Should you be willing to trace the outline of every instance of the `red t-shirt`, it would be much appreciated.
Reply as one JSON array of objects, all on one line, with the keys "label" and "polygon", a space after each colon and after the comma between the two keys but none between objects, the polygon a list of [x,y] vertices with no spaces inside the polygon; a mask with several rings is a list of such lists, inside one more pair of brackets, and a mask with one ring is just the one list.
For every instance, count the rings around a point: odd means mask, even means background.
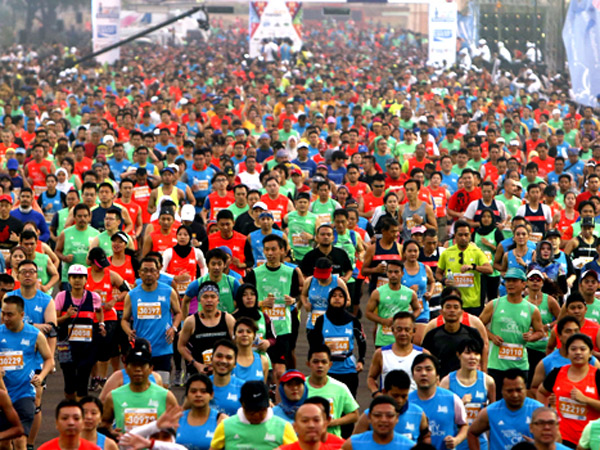
[{"label": "red t-shirt", "polygon": [[[59,438],[55,438],[43,444],[39,448],[39,450],[61,450],[59,443]],[[100,447],[86,440],[81,438],[80,440],[80,444],[78,448],[80,450],[100,450]]]},{"label": "red t-shirt", "polygon": [[448,205],[448,209],[461,213],[465,212],[468,206],[472,201],[482,199],[481,189],[476,187],[473,191],[469,192],[464,188],[462,188],[454,193],[449,200]]},{"label": "red t-shirt", "polygon": [[548,156],[545,160],[541,160],[537,155],[530,160],[538,165],[539,172],[539,176],[542,177],[546,176],[550,172],[554,171],[554,158]]}]

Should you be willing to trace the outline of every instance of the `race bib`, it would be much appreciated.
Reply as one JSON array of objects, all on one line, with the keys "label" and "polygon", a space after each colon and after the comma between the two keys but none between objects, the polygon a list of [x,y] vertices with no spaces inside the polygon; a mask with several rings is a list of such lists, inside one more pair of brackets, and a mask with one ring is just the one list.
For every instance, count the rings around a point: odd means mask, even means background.
[{"label": "race bib", "polygon": [[436,208],[440,208],[443,206],[445,198],[444,198],[440,196],[435,196],[437,197],[433,197]]},{"label": "race bib", "polygon": [[443,286],[441,282],[435,282],[434,286],[434,290],[433,295],[440,295],[443,289]]},{"label": "race bib", "polygon": [[405,229],[410,230],[414,227],[416,226],[416,225],[415,221],[411,218],[407,218],[406,221],[405,225]]},{"label": "race bib", "polygon": [[125,431],[130,431],[134,428],[143,425],[156,421],[158,416],[156,408],[126,408],[124,411],[124,419]]},{"label": "race bib", "polygon": [[304,238],[301,233],[297,233],[292,235],[292,245],[295,247],[308,247],[308,240],[304,239]]},{"label": "race bib", "polygon": [[211,364],[212,362],[212,357],[213,351],[212,349],[208,349],[202,352],[203,365],[204,364]]},{"label": "race bib", "polygon": [[587,421],[587,405],[578,402],[568,397],[559,397],[558,402],[558,409],[560,414],[565,418],[583,421]]},{"label": "race bib", "polygon": [[385,325],[381,325],[381,333],[384,335],[388,336],[392,336],[393,334],[392,327],[390,326]]},{"label": "race bib", "polygon": [[200,190],[208,190],[209,186],[209,184],[208,180],[199,180],[198,185],[198,186]]},{"label": "race bib", "polygon": [[536,243],[540,242],[542,240],[543,234],[538,232],[532,232],[530,236],[530,240]]},{"label": "race bib", "polygon": [[74,342],[92,342],[93,332],[93,325],[88,325],[77,324],[69,326],[69,331],[70,335],[69,337],[69,341]]},{"label": "race bib", "polygon": [[279,223],[281,222],[281,218],[282,214],[280,210],[276,209],[275,210],[271,210],[268,212],[271,212],[273,216],[274,220],[274,222]]},{"label": "race bib", "polygon": [[467,421],[470,426],[481,410],[483,406],[481,403],[467,403],[465,406],[467,417]]},{"label": "race bib", "polygon": [[138,319],[142,320],[159,319],[162,315],[161,306],[161,302],[140,302],[137,306],[137,313]]},{"label": "race bib", "polygon": [[321,213],[323,214],[318,214],[317,217],[321,224],[324,224],[331,223],[331,214],[327,213]]},{"label": "race bib", "polygon": [[47,223],[51,223],[54,215],[54,212],[44,212],[44,216],[45,220]]},{"label": "race bib", "polygon": [[311,316],[311,322],[314,327],[315,324],[317,319],[325,313],[325,310],[314,310],[310,312]]},{"label": "race bib", "polygon": [[189,281],[177,282],[175,288],[176,286],[176,291],[181,295],[185,294],[187,288],[191,282],[191,280]]},{"label": "race bib", "polygon": [[515,344],[503,343],[499,348],[498,354],[498,358],[502,360],[519,361],[523,359],[524,353],[524,349],[523,345],[519,344]]},{"label": "race bib", "polygon": [[47,186],[45,186],[35,185],[34,188],[35,196],[37,197],[47,190]]},{"label": "race bib", "polygon": [[469,288],[474,286],[474,274],[472,273],[467,272],[465,273],[456,273],[454,274],[455,286],[461,288]]},{"label": "race bib", "polygon": [[286,318],[286,305],[284,304],[274,304],[273,308],[263,308],[263,311],[269,316],[271,320],[285,320]]},{"label": "race bib", "polygon": [[22,370],[24,367],[23,351],[6,351],[4,352],[0,352],[0,368],[5,371]]},{"label": "race bib", "polygon": [[325,344],[330,348],[332,355],[338,355],[348,353],[350,348],[350,341],[348,337],[337,337],[329,338],[325,337]]},{"label": "race bib", "polygon": [[138,200],[142,200],[150,197],[150,190],[148,186],[140,186],[133,189],[133,195],[134,199]]}]

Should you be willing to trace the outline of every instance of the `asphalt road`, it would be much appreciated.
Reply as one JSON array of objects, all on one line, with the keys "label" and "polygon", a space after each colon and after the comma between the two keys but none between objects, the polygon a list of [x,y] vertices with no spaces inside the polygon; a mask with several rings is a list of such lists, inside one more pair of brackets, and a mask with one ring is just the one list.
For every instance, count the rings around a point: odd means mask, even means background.
[{"label": "asphalt road", "polygon": [[[43,417],[42,426],[36,442],[36,448],[40,445],[48,440],[55,438],[57,434],[55,427],[54,412],[56,405],[64,398],[63,387],[64,386],[62,373],[58,364],[56,372],[49,376],[47,381],[48,387],[44,393],[43,399],[42,410]],[[360,405],[361,411],[368,408],[371,398],[366,382],[368,370],[375,349],[373,341],[373,331],[374,327],[373,323],[365,319],[363,314],[362,322],[367,338],[368,344],[365,362],[365,369],[360,375],[360,381],[357,398]],[[305,329],[306,314],[304,313],[302,319],[296,352],[297,362],[297,369],[308,375],[309,371],[306,362],[308,351]],[[183,388],[172,388],[177,398],[181,400],[183,393]],[[361,303],[361,307],[364,313],[364,306],[367,300],[364,294]],[[98,395],[99,391],[91,395]]]}]

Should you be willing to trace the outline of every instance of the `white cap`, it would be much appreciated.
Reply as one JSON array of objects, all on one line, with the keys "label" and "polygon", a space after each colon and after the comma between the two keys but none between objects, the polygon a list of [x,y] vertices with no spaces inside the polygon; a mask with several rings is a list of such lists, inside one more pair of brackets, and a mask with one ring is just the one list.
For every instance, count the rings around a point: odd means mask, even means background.
[{"label": "white cap", "polygon": [[531,48],[535,47],[535,44],[531,42],[527,42],[526,44],[527,48]]},{"label": "white cap", "polygon": [[179,168],[177,164],[173,163],[171,165],[170,163],[167,167],[171,168],[175,171],[179,172]]},{"label": "white cap", "polygon": [[501,42],[497,42],[499,43],[497,44],[499,48],[503,48],[504,47],[504,43],[500,41]]},{"label": "white cap", "polygon": [[259,208],[265,211],[268,211],[268,207],[264,202],[260,201],[258,202],[257,202],[253,205],[253,209],[255,208]]},{"label": "white cap", "polygon": [[186,98],[182,98],[179,103],[181,104],[179,105],[183,105],[181,106],[188,104],[188,99]]},{"label": "white cap", "polygon": [[83,275],[87,276],[88,275],[87,268],[84,266],[80,264],[75,264],[71,266],[70,266],[68,270],[68,275]]},{"label": "white cap", "polygon": [[46,122],[47,127],[48,126],[53,125],[55,125],[55,122],[52,120],[50,120]]},{"label": "white cap", "polygon": [[102,140],[103,143],[105,144],[112,140],[113,144],[115,141],[114,137],[111,135],[105,135]]},{"label": "white cap", "polygon": [[496,140],[496,142],[500,142],[505,143],[505,139],[502,137],[498,137]]},{"label": "white cap", "polygon": [[193,205],[187,204],[182,207],[180,216],[182,221],[193,221],[195,217],[195,208]]},{"label": "white cap", "polygon": [[482,39],[479,40],[479,45],[484,45],[488,42],[486,40],[482,38]]},{"label": "white cap", "polygon": [[561,113],[562,112],[558,109],[554,109],[553,111],[552,109],[552,115],[558,114],[559,116]]},{"label": "white cap", "polygon": [[512,146],[520,146],[520,141],[517,139],[513,139],[509,141],[509,145]]},{"label": "white cap", "polygon": [[159,99],[158,96],[153,96],[152,98],[151,96],[151,100],[150,98],[151,103],[156,103],[158,100]]},{"label": "white cap", "polygon": [[535,275],[536,275],[543,279],[543,275],[541,271],[537,269],[532,269],[534,270],[530,270],[527,274],[527,277],[528,279]]}]

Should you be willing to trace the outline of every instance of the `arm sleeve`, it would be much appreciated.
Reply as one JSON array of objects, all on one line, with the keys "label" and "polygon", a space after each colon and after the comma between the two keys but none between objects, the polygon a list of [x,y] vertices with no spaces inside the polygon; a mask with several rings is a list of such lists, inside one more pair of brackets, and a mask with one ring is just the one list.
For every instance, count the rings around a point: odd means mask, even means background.
[{"label": "arm sleeve", "polygon": [[472,201],[468,206],[464,214],[465,217],[471,220],[473,220],[477,205],[478,201]]},{"label": "arm sleeve", "polygon": [[211,442],[210,447],[216,449],[223,449],[225,445],[225,443],[224,422],[223,421],[217,425],[217,427],[214,432],[213,438]]},{"label": "arm sleeve", "polygon": [[[291,423],[286,423],[285,425],[283,437],[283,444],[285,445],[292,444],[298,441],[297,435],[296,434]],[[213,447],[212,443],[211,442],[211,447]],[[213,441],[214,443],[214,439],[213,437]],[[216,437],[216,432],[215,435]]]},{"label": "arm sleeve", "polygon": [[274,346],[276,342],[276,336],[274,331],[272,322],[270,318],[267,314],[263,313],[264,318],[265,322],[265,328],[266,332],[264,338],[269,342],[270,346]]},{"label": "arm sleeve", "polygon": [[543,382],[543,385],[545,389],[549,392],[553,392],[557,377],[560,368],[556,368],[549,373],[546,377]]},{"label": "arm sleeve", "polygon": [[244,252],[245,260],[247,267],[254,267],[255,263],[252,250],[252,245],[250,241],[246,240],[244,248]]},{"label": "arm sleeve", "polygon": [[93,306],[95,310],[98,310],[102,308],[102,299],[98,293],[96,292],[92,292]]},{"label": "arm sleeve", "polygon": [[156,424],[156,421],[140,426],[133,428],[129,433],[141,436],[147,438],[156,433],[160,432],[160,430]]},{"label": "arm sleeve", "polygon": [[300,287],[299,278],[298,274],[296,270],[294,270],[292,278],[292,281],[290,291],[290,296],[295,298],[299,296],[300,292]]},{"label": "arm sleeve", "polygon": [[366,338],[361,322],[357,318],[353,318],[353,328],[354,336],[356,340],[358,348],[359,358],[358,356],[358,361],[364,363],[367,347],[367,343]]},{"label": "arm sleeve", "polygon": [[323,344],[324,340],[322,332],[322,329],[324,321],[323,316],[319,316],[316,321],[313,330],[309,335],[309,346],[314,347]]},{"label": "arm sleeve", "polygon": [[166,270],[171,260],[173,252],[173,248],[169,248],[164,251],[162,258],[163,256],[163,263],[161,271],[163,273],[167,273],[167,271]]}]

